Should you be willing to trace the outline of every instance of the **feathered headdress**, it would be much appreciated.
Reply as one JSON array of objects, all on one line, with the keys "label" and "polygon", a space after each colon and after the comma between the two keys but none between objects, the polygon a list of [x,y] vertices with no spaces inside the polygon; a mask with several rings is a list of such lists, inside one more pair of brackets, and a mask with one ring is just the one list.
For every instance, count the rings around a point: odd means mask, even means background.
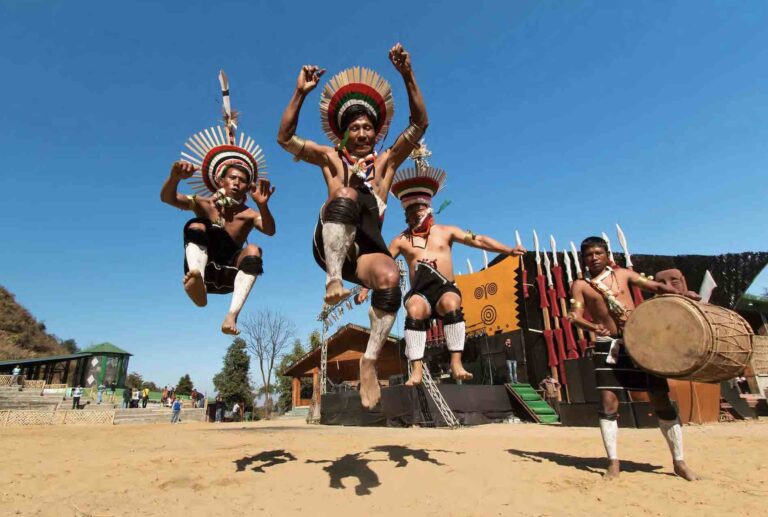
[{"label": "feathered headdress", "polygon": [[418,203],[425,204],[431,207],[432,198],[444,187],[447,177],[444,170],[429,166],[427,159],[431,154],[423,143],[411,153],[410,158],[414,160],[415,167],[398,170],[395,174],[391,188],[392,194],[400,200],[403,208]]},{"label": "feathered headdress", "polygon": [[376,142],[380,141],[386,135],[394,113],[394,104],[390,84],[375,72],[369,69],[358,67],[353,67],[340,72],[327,82],[322,92],[320,104],[321,121],[323,129],[330,140],[336,145],[342,142],[344,138],[344,132],[340,128],[342,119],[346,111],[353,106],[361,106],[369,113],[375,122]]},{"label": "feathered headdress", "polygon": [[260,175],[264,175],[266,164],[263,152],[251,137],[246,137],[243,133],[239,133],[239,142],[236,134],[238,113],[231,110],[228,80],[223,70],[218,74],[222,92],[224,127],[218,126],[205,129],[189,138],[185,145],[192,154],[182,151],[182,157],[201,168],[189,180],[196,194],[209,190],[213,194],[220,189],[219,181],[228,167],[235,167],[247,174],[249,184],[255,182]]}]

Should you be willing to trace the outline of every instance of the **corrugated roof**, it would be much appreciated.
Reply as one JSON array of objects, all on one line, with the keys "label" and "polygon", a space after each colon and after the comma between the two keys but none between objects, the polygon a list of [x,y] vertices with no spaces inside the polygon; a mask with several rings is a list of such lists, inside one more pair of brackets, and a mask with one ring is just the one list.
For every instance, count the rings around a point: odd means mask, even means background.
[{"label": "corrugated roof", "polygon": [[85,357],[93,355],[92,353],[86,353],[83,352],[74,354],[55,356],[40,357],[34,358],[16,359],[0,361],[0,367],[6,366],[25,365],[35,364],[76,359],[81,357]]}]

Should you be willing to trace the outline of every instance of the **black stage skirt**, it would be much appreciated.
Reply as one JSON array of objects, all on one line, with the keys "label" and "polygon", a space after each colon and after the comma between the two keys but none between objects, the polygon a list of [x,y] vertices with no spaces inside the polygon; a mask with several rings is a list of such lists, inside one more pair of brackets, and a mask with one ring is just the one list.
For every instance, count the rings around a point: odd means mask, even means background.
[{"label": "black stage skirt", "polygon": [[[205,225],[208,238],[208,261],[205,268],[204,277],[207,293],[212,294],[228,294],[234,290],[234,281],[238,271],[237,264],[238,257],[242,250],[242,245],[238,245],[226,231],[223,227],[213,224],[208,218],[195,218],[186,223],[184,230],[192,223],[201,223]],[[184,264],[184,273],[188,273],[189,269],[185,255]]]},{"label": "black stage skirt", "polygon": [[413,284],[411,288],[406,294],[404,298],[404,305],[411,296],[417,295],[422,297],[429,305],[432,311],[433,317],[436,313],[436,306],[439,300],[445,293],[452,292],[461,297],[461,293],[454,283],[450,281],[430,265],[425,263],[417,263]]},{"label": "black stage skirt", "polygon": [[597,390],[607,390],[616,391],[620,390],[633,391],[668,392],[669,388],[666,379],[648,373],[638,368],[627,353],[623,342],[619,347],[619,353],[615,364],[606,363],[611,343],[607,341],[596,341],[593,354],[593,361],[595,370],[596,386]]},{"label": "black stage skirt", "polygon": [[[379,216],[379,210],[376,198],[367,188],[361,186],[356,189],[358,193],[357,203],[360,213],[360,217],[356,226],[356,231],[354,243],[354,249],[350,249],[342,268],[342,276],[344,280],[360,285],[364,285],[356,275],[357,258],[365,254],[382,253],[391,256],[381,234],[382,220]],[[322,232],[323,223],[322,218],[323,206],[314,232],[312,248],[315,260],[322,269],[326,270]]]}]

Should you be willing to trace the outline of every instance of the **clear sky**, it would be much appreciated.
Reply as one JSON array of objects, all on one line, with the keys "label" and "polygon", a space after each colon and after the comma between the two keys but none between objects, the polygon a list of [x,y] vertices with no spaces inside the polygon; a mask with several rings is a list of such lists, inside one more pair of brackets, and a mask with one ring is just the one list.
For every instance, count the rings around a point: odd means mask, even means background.
[{"label": "clear sky", "polygon": [[[230,297],[214,297],[206,309],[195,308],[182,292],[182,226],[188,215],[159,202],[160,187],[188,135],[217,123],[220,111],[217,71],[225,68],[230,78],[233,104],[241,113],[241,128],[263,146],[276,192],[271,203],[278,227],[275,237],[251,236],[264,249],[265,275],[259,278],[245,311],[268,307],[291,316],[303,339],[316,325],[325,277],[311,257],[311,235],[325,188],[317,169],[294,161],[274,143],[279,119],[302,64],[315,63],[334,73],[354,64],[375,68],[393,83],[396,107],[392,136],[407,126],[407,103],[403,85],[387,58],[388,47],[400,40],[412,54],[413,67],[425,96],[431,122],[427,137],[434,165],[446,169],[449,183],[438,199],[453,201],[439,219],[511,243],[518,228],[531,248],[531,228],[566,243],[622,224],[633,252],[662,254],[715,253],[768,249],[766,182],[768,127],[768,4],[761,2],[346,2],[132,2],[0,0],[0,152],[3,162],[4,217],[0,220],[0,282],[57,336],[76,339],[81,347],[107,340],[135,354],[130,367],[159,384],[175,383],[184,372],[207,391],[231,340],[218,331]],[[319,87],[305,104],[299,134],[323,142],[318,113]],[[392,199],[383,231],[387,241],[404,227],[400,205]],[[466,257],[480,267],[481,252],[456,247],[456,265],[466,273]],[[364,310],[356,309],[351,320],[365,323]]]}]

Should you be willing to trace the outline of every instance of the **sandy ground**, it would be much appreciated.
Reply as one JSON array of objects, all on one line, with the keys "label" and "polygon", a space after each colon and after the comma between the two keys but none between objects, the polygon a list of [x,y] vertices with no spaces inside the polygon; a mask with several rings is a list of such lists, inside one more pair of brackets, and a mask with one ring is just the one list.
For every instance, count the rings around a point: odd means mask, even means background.
[{"label": "sandy ground", "polygon": [[619,481],[603,481],[604,453],[597,429],[547,427],[530,424],[496,424],[458,430],[365,428],[310,426],[297,419],[247,424],[202,424],[27,428],[0,429],[0,515],[100,516],[295,515],[456,515],[766,515],[768,492],[768,422],[754,422],[685,427],[687,462],[707,479],[690,484],[672,475],[670,454],[658,430],[621,430],[619,448],[625,469]]}]

